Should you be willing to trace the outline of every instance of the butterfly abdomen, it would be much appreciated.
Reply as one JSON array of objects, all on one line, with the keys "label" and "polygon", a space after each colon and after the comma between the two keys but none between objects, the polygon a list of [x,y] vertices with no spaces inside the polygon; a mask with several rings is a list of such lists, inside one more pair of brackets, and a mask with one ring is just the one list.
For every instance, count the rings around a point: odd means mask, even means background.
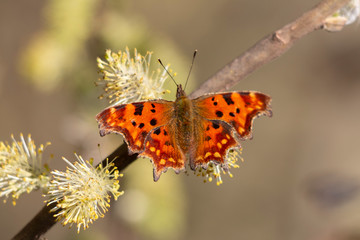
[{"label": "butterfly abdomen", "polygon": [[175,129],[176,139],[180,147],[184,154],[187,154],[191,145],[193,136],[193,125],[192,121],[193,119],[192,104],[190,99],[185,96],[180,96],[182,97],[177,98],[175,102],[175,108],[174,106],[175,112],[175,121],[174,121],[176,125]]}]

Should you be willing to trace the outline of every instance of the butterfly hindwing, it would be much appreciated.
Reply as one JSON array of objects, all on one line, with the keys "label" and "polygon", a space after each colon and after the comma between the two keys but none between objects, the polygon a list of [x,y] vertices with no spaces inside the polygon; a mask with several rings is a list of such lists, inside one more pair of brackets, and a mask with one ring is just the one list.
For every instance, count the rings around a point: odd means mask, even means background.
[{"label": "butterfly hindwing", "polygon": [[229,125],[222,121],[214,120],[209,120],[203,119],[199,121],[201,125],[197,128],[198,132],[195,133],[196,139],[196,148],[194,162],[190,162],[191,168],[194,169],[199,166],[205,168],[210,161],[216,161],[217,163],[224,164],[226,160],[226,156],[228,149],[236,147],[240,147],[240,145],[233,136],[233,133]]},{"label": "butterfly hindwing", "polygon": [[270,103],[271,99],[270,97],[262,93],[249,91],[250,92],[233,92],[216,94],[206,95],[193,100],[194,102],[194,107],[200,116],[210,120],[221,120],[226,122],[232,126],[237,133],[241,140],[251,138],[252,121],[256,117],[262,114],[271,115]]},{"label": "butterfly hindwing", "polygon": [[167,123],[171,117],[171,113],[173,110],[173,103],[165,100],[155,100],[153,101],[141,102],[119,105],[107,108],[97,115],[96,118],[98,122],[101,136],[103,136],[112,132],[122,134],[127,142],[130,152],[135,153],[143,152],[145,146],[144,143],[146,138],[153,129]]},{"label": "butterfly hindwing", "polygon": [[170,124],[168,124],[157,128],[152,131],[147,138],[145,144],[145,151],[140,154],[140,156],[147,157],[151,159],[154,166],[154,181],[157,181],[162,173],[165,172],[169,168],[173,168],[177,174],[178,173],[185,168],[185,158],[177,143],[176,144],[175,135],[173,129]]}]

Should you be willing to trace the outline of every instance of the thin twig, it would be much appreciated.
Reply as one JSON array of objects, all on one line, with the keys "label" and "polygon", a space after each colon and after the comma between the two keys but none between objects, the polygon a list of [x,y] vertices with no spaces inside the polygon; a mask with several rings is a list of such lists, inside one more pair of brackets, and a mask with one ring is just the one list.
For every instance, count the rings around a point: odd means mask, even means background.
[{"label": "thin twig", "polygon": [[[220,70],[208,80],[201,85],[199,89],[193,92],[189,97],[195,97],[210,92],[226,91],[255,70],[286,52],[297,40],[314,31],[322,28],[325,19],[351,0],[324,0],[309,11],[303,14],[302,16],[266,37]],[[17,240],[38,239],[52,227],[56,223],[53,213],[48,213],[52,206],[46,206],[12,239]],[[104,160],[117,158],[114,162],[119,170],[122,171],[137,158],[137,154],[128,156],[127,146],[123,144]]]}]

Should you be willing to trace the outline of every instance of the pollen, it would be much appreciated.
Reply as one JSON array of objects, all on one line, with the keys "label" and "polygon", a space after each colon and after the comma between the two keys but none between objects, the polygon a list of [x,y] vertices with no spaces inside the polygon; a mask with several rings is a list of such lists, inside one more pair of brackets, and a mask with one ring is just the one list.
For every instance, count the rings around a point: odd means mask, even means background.
[{"label": "pollen", "polygon": [[[87,229],[91,223],[100,217],[104,217],[104,214],[108,211],[111,195],[115,200],[124,193],[118,189],[120,188],[118,177],[122,176],[114,165],[114,163],[109,163],[106,160],[106,165],[93,166],[90,161],[85,161],[82,157],[75,154],[77,161],[71,164],[67,159],[63,158],[69,165],[66,171],[62,172],[56,170],[52,172],[53,177],[47,195],[49,199],[46,206],[52,205],[50,212],[56,212],[54,216],[58,222],[61,220],[63,225],[69,224],[71,227],[73,224],[77,225],[78,231],[82,228]],[[56,211],[60,209],[62,211]]]},{"label": "pollen", "polygon": [[229,139],[230,139],[230,135],[226,134],[226,138]]},{"label": "pollen", "polygon": [[[207,163],[207,167],[206,169],[202,166],[198,166],[196,169],[195,173],[197,176],[204,177],[204,182],[210,182],[214,180],[215,179],[217,185],[221,185],[223,183],[221,174],[226,174],[230,177],[233,177],[233,175],[230,171],[230,168],[239,168],[239,165],[237,163],[238,160],[244,161],[243,160],[240,155],[241,155],[241,149],[235,148],[233,148],[228,151],[226,155],[226,160],[223,164],[219,163],[216,163],[216,160],[210,161]],[[213,155],[216,157],[219,157],[221,153],[217,152]],[[201,157],[197,157],[196,161],[201,161],[202,159]]]},{"label": "pollen", "polygon": [[146,147],[148,147],[150,143],[148,141],[146,144]]},{"label": "pollen", "polygon": [[150,151],[153,152],[155,152],[156,148],[154,147],[150,147]]},{"label": "pollen", "polygon": [[219,152],[215,152],[214,155],[214,157],[221,158],[221,156]]},{"label": "pollen", "polygon": [[166,160],[165,159],[161,159],[159,163],[161,164],[159,165],[165,165],[166,164]]},{"label": "pollen", "polygon": [[43,157],[43,150],[51,143],[43,144],[37,147],[29,134],[27,139],[20,133],[20,141],[16,140],[13,135],[11,135],[12,143],[0,141],[0,198],[5,197],[4,201],[5,203],[8,197],[12,197],[12,202],[14,206],[18,198],[24,193],[29,193],[33,190],[40,189],[47,191],[51,178],[49,175],[49,170],[42,161]]},{"label": "pollen", "polygon": [[218,142],[217,145],[220,150],[222,146],[222,144]]},{"label": "pollen", "polygon": [[171,162],[175,163],[175,160],[174,159],[170,157],[168,160]]},{"label": "pollen", "polygon": [[224,145],[229,141],[225,139],[224,139],[220,142]]},{"label": "pollen", "polygon": [[212,153],[211,152],[207,152],[205,155],[205,159],[206,158],[212,155]]},{"label": "pollen", "polygon": [[[149,52],[144,56],[138,53],[135,48],[132,55],[127,47],[125,51],[113,52],[107,49],[105,56],[105,60],[97,59],[100,74],[100,78],[95,85],[103,87],[103,93],[98,97],[101,99],[107,99],[110,104],[115,105],[137,102],[152,99],[160,99],[166,91],[163,87],[164,82],[168,77],[166,70],[170,66],[166,66],[162,72],[160,69],[154,71],[150,71],[151,52]],[[108,110],[111,111],[116,111],[116,108],[113,108]]]},{"label": "pollen", "polygon": [[159,149],[156,151],[156,155],[159,156],[160,156],[160,150]]}]

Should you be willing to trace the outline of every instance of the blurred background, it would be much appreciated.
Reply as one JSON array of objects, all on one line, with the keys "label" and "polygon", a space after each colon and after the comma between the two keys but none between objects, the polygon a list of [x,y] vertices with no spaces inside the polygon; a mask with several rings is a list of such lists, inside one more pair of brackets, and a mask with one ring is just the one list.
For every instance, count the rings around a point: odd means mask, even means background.
[{"label": "blurred background", "polygon": [[[232,171],[234,177],[223,176],[224,184],[204,183],[201,178],[185,174],[175,175],[171,169],[155,184],[152,179],[152,166],[148,160],[140,159],[126,169],[120,183],[125,193],[117,202],[112,202],[110,210],[103,219],[99,219],[86,230],[77,235],[76,227],[68,228],[58,224],[44,236],[49,239],[187,239],[318,240],[360,240],[360,200],[359,196],[360,176],[360,35],[359,24],[355,23],[338,33],[317,31],[302,39],[284,55],[256,71],[236,86],[232,90],[257,90],[272,96],[273,117],[255,119],[253,139],[243,143],[243,157],[245,161],[239,168]],[[32,0],[2,0],[0,4],[0,141],[10,140],[10,134],[30,133],[37,144],[52,141],[45,153],[45,159],[54,154],[49,164],[52,169],[65,170],[61,156],[75,162],[74,151],[86,158],[94,157],[95,163],[114,150],[122,141],[121,136],[112,135],[100,138],[94,116],[108,105],[104,100],[97,100],[102,90],[93,84],[98,78],[96,57],[103,57],[106,49],[117,51],[135,47],[143,54],[148,50],[153,50],[153,66],[158,67],[155,59],[160,58],[177,73],[177,81],[182,84],[187,75],[193,50],[198,48],[198,55],[190,81],[190,87],[194,89],[223,66],[265,36],[296,18],[319,2],[307,0],[299,1],[275,0],[270,1],[230,0],[217,1],[163,0],[152,1],[138,0]],[[0,205],[0,225],[1,239],[10,239],[42,208],[44,199],[39,191],[22,195],[14,207],[10,201]],[[174,99],[174,85],[170,80],[166,87],[172,90],[167,99]]]}]

